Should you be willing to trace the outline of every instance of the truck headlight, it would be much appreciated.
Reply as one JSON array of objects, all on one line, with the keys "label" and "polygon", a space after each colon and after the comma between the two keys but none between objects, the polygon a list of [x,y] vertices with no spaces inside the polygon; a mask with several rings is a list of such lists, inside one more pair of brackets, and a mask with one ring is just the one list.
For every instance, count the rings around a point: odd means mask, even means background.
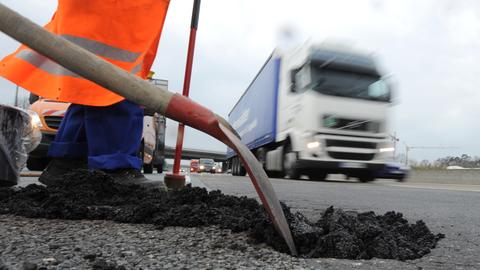
[{"label": "truck headlight", "polygon": [[310,149],[318,148],[320,146],[320,142],[316,141],[312,142],[307,143],[307,148]]},{"label": "truck headlight", "polygon": [[381,153],[388,152],[392,152],[396,149],[392,147],[383,147],[385,148],[380,148],[379,151]]},{"label": "truck headlight", "polygon": [[205,168],[202,164],[200,167],[201,171],[202,170]]}]

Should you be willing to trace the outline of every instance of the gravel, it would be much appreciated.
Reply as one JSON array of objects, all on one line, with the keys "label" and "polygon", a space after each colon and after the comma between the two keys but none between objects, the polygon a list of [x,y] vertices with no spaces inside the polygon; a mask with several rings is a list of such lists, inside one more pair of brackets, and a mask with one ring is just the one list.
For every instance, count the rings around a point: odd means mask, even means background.
[{"label": "gravel", "polygon": [[122,269],[314,269],[306,260],[292,257],[274,250],[264,244],[253,244],[246,233],[232,233],[228,230],[212,226],[195,228],[169,227],[159,230],[154,225],[136,224],[124,224],[107,221],[94,220],[94,221],[81,220],[31,219],[7,215],[0,215],[0,269]]}]

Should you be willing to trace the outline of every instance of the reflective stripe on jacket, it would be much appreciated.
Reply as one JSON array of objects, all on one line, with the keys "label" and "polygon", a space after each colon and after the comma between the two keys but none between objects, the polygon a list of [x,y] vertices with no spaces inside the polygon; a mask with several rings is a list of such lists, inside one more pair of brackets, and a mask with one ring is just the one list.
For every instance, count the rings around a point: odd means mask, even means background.
[{"label": "reflective stripe on jacket", "polygon": [[[45,27],[49,31],[56,34],[65,39],[76,44],[123,69],[146,79],[154,60],[169,4],[169,0],[79,0],[59,0],[57,10],[53,18]],[[16,52],[4,58],[0,63],[0,75],[20,86],[38,95],[49,99],[86,105],[99,106],[108,106],[124,99],[120,96],[87,80],[28,48],[22,45]]]}]

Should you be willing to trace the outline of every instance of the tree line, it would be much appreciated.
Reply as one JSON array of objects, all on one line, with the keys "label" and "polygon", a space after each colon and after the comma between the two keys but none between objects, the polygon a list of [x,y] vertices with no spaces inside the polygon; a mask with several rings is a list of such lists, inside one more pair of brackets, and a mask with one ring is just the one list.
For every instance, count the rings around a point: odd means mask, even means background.
[{"label": "tree line", "polygon": [[428,160],[423,160],[419,162],[411,161],[410,163],[412,167],[419,168],[446,168],[449,166],[457,166],[465,168],[480,168],[480,156],[471,156],[467,154],[463,154],[459,156],[448,156],[440,158],[432,162]]}]

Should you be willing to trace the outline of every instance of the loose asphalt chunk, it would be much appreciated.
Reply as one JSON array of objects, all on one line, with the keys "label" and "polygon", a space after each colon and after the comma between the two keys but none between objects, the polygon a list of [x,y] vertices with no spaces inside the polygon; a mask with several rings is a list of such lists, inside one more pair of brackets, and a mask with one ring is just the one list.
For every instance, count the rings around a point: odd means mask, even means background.
[{"label": "loose asphalt chunk", "polygon": [[[212,225],[235,232],[248,232],[256,242],[263,242],[284,253],[288,253],[288,249],[282,238],[275,231],[262,206],[254,199],[221,194],[220,190],[209,192],[205,189],[188,187],[179,191],[167,192],[156,189],[147,189],[135,186],[124,186],[115,184],[109,176],[95,171],[77,170],[68,174],[60,185],[46,187],[33,184],[23,188],[16,189],[0,188],[0,214],[12,214],[30,218],[111,220],[123,223],[135,223],[154,224],[159,230],[169,226],[195,227]],[[429,253],[444,235],[432,233],[422,220],[410,224],[399,212],[388,212],[383,215],[377,215],[373,212],[360,213],[351,211],[345,211],[331,207],[325,210],[318,221],[311,221],[299,213],[292,213],[284,203],[283,208],[291,229],[300,257],[311,258],[326,257],[348,259],[369,259],[376,258],[406,260],[419,258]],[[105,264],[100,260],[99,266]]]}]

